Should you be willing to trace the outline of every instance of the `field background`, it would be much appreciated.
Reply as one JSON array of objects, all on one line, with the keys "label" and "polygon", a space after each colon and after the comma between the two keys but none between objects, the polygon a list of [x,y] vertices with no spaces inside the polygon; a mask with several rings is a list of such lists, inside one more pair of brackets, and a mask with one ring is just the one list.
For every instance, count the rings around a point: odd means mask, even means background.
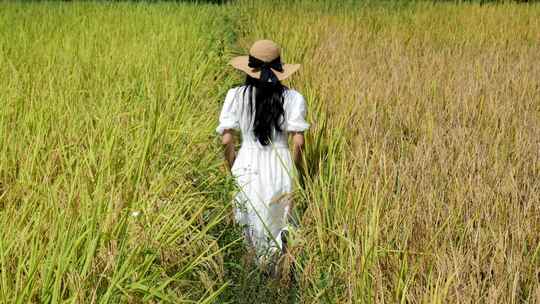
[{"label": "field background", "polygon": [[[0,3],[0,297],[1,303],[158,303],[394,303],[398,302],[427,303],[540,303],[540,64],[540,7],[536,4],[484,4],[479,3],[278,1],[271,5],[258,0],[223,3]],[[286,83],[306,95],[312,128],[307,135],[306,171],[296,194],[298,228],[293,235],[292,253],[282,263],[296,269],[294,276],[268,280],[248,261],[238,228],[232,224],[230,198],[236,189],[223,164],[219,142],[214,130],[225,91],[243,79],[226,64],[230,57],[244,52],[255,39],[270,38],[283,45],[285,62],[303,63],[301,71]]]}]

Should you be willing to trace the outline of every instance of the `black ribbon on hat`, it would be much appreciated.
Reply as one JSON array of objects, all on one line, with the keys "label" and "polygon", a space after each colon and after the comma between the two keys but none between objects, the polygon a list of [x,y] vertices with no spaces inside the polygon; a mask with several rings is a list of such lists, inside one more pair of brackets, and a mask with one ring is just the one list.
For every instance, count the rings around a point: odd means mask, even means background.
[{"label": "black ribbon on hat", "polygon": [[254,57],[250,55],[249,60],[248,66],[255,69],[260,69],[261,72],[260,79],[263,83],[269,82],[273,84],[277,83],[279,80],[278,78],[272,70],[273,69],[280,72],[283,72],[283,69],[280,57],[278,57],[270,62],[266,62]]}]

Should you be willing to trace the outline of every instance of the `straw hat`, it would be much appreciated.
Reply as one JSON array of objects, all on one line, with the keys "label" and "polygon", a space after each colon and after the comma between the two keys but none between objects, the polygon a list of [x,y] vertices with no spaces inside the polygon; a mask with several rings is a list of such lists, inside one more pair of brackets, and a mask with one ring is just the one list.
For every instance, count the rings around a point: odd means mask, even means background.
[{"label": "straw hat", "polygon": [[235,68],[244,72],[253,78],[260,79],[264,81],[272,82],[284,80],[298,70],[301,64],[282,64],[280,57],[281,53],[280,48],[277,44],[270,40],[257,40],[252,46],[249,52],[249,56],[241,56],[233,58],[229,63]]}]

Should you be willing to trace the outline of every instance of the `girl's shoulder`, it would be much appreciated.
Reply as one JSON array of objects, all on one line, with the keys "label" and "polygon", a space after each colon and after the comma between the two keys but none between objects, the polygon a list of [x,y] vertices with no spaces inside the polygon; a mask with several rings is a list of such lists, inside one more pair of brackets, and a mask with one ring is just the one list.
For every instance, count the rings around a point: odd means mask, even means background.
[{"label": "girl's shoulder", "polygon": [[235,86],[237,87],[233,87],[228,90],[227,95],[237,94],[244,86]]},{"label": "girl's shoulder", "polygon": [[301,93],[294,89],[287,89],[284,95],[285,103],[292,105],[299,104],[304,104],[305,102],[304,96]]},{"label": "girl's shoulder", "polygon": [[296,90],[291,88],[287,88],[287,91],[286,89],[285,94],[293,98],[297,98],[301,97],[303,98],[302,94],[298,91]]},{"label": "girl's shoulder", "polygon": [[225,101],[231,102],[235,102],[235,100],[237,100],[239,95],[242,91],[242,88],[245,86],[237,86],[229,89],[226,94]]}]

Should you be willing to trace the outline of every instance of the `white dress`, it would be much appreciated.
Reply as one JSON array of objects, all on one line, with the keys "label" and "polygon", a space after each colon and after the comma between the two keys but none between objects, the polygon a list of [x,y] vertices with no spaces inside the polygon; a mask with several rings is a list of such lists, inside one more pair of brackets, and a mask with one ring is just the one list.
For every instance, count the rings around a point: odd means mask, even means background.
[{"label": "white dress", "polygon": [[243,94],[245,87],[237,87],[228,91],[220,116],[220,124],[215,130],[221,134],[228,129],[241,130],[242,144],[232,168],[232,173],[240,189],[235,198],[235,216],[237,223],[244,225],[247,240],[256,250],[259,255],[263,255],[269,250],[281,249],[281,232],[287,229],[287,220],[291,206],[292,181],[294,166],[288,146],[287,132],[302,132],[309,128],[309,124],[305,121],[306,111],[305,100],[301,94],[291,88],[284,93],[284,109],[285,115],[282,127],[283,132],[274,132],[271,139],[272,143],[266,146],[260,145],[253,133],[253,119],[250,114],[249,107],[249,93]]}]

